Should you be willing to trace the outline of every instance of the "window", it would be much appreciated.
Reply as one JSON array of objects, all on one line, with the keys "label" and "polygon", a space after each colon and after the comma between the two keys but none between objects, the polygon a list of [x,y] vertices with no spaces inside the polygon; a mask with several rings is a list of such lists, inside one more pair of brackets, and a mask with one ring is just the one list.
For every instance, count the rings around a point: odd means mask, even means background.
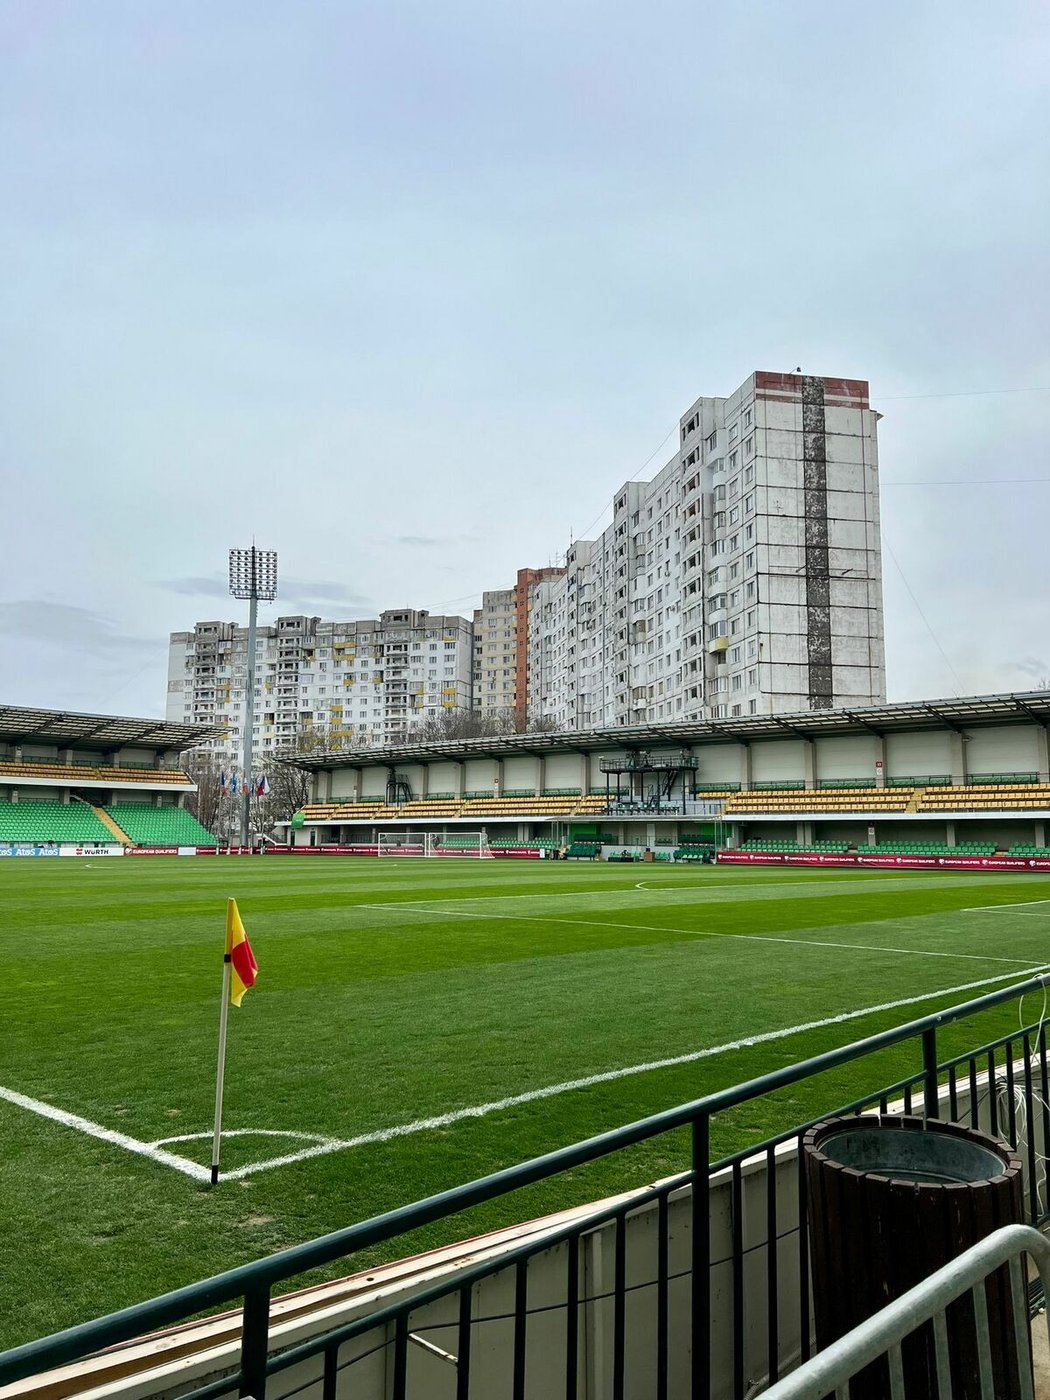
[{"label": "window", "polygon": [[743,420],[743,426],[745,429],[751,426],[753,419],[752,409],[748,409],[744,411]]},{"label": "window", "polygon": [[755,450],[754,445],[754,435],[752,435],[745,441],[744,447],[745,457],[749,457],[753,455]]}]

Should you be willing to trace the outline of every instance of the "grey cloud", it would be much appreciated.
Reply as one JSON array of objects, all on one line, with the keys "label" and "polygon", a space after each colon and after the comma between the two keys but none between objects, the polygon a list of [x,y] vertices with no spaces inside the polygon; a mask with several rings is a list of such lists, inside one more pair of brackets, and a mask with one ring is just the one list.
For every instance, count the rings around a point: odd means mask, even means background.
[{"label": "grey cloud", "polygon": [[162,581],[160,586],[170,591],[185,595],[196,596],[223,597],[228,596],[228,586],[223,580],[212,578],[191,576],[182,578]]},{"label": "grey cloud", "polygon": [[414,535],[402,535],[394,538],[395,543],[407,547],[420,548],[434,547],[444,542],[440,538]]},{"label": "grey cloud", "polygon": [[157,639],[137,637],[119,632],[109,618],[81,607],[43,600],[16,600],[0,604],[0,635],[9,635],[48,645],[59,645],[93,653],[156,649]]},{"label": "grey cloud", "polygon": [[1015,670],[1038,681],[1050,674],[1050,663],[1031,656],[1015,658],[1012,663]]},{"label": "grey cloud", "polygon": [[[371,600],[341,583],[321,580],[307,580],[291,576],[279,577],[279,590],[276,602],[279,607],[290,602],[305,603],[313,602],[354,606],[369,605]],[[162,581],[159,586],[169,591],[189,596],[229,598],[229,590],[225,580],[215,577],[186,576]]]}]

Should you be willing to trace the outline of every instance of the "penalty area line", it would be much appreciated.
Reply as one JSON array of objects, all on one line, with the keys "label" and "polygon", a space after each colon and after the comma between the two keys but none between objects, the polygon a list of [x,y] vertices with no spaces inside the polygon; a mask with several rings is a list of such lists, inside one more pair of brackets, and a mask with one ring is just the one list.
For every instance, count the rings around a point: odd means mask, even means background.
[{"label": "penalty area line", "polygon": [[995,985],[1022,976],[1046,972],[1043,966],[1026,968],[1024,973],[1005,973],[841,1013],[792,1026],[744,1037],[718,1045],[597,1073],[398,1125],[311,1147],[275,1158],[251,1163],[222,1174],[222,1180],[235,1180],[264,1171],[339,1151],[379,1144],[427,1131],[439,1130],[470,1119],[478,1119],[530,1103],[645,1073],[684,1065],[723,1054],[764,1044],[932,1000]]}]

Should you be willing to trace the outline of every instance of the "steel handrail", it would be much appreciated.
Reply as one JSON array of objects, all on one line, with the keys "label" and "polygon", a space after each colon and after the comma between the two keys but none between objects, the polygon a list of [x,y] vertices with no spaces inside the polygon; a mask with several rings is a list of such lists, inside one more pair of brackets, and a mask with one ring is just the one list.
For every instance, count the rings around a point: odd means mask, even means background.
[{"label": "steel handrail", "polygon": [[[1024,1253],[1030,1255],[1037,1266],[1045,1298],[1050,1290],[1050,1242],[1031,1226],[1015,1224],[1003,1227],[976,1244],[827,1347],[788,1376],[763,1391],[763,1400],[818,1400],[831,1394],[847,1394],[848,1381],[869,1365],[887,1355],[915,1330],[928,1322],[1002,1266],[1019,1260]],[[1022,1352],[1023,1332],[1027,1330],[1027,1294],[1019,1268],[1011,1268],[1011,1289],[1022,1398],[1032,1396],[1031,1377],[1026,1375],[1027,1345]],[[1050,1338],[1050,1316],[1045,1317]]]},{"label": "steel handrail", "polygon": [[12,1349],[0,1354],[0,1387],[43,1370],[66,1364],[238,1299],[245,1301],[245,1331],[251,1315],[263,1322],[266,1311],[261,1302],[278,1283],[462,1211],[673,1130],[706,1122],[715,1114],[877,1052],[919,1037],[923,1040],[926,1110],[936,1117],[936,1059],[930,1060],[935,1030],[1050,986],[1050,971],[840,1047],[554,1151],[260,1259]]}]

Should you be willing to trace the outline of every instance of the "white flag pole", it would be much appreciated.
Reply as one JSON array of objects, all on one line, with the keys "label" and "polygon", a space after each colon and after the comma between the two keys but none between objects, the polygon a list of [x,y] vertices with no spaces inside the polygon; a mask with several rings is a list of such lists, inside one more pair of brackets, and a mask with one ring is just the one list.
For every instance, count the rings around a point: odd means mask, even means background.
[{"label": "white flag pole", "polygon": [[217,1184],[219,1177],[220,1145],[227,1030],[228,1011],[231,975],[231,955],[227,951],[224,956],[219,1031],[214,1123],[211,1168],[211,1186]]}]

